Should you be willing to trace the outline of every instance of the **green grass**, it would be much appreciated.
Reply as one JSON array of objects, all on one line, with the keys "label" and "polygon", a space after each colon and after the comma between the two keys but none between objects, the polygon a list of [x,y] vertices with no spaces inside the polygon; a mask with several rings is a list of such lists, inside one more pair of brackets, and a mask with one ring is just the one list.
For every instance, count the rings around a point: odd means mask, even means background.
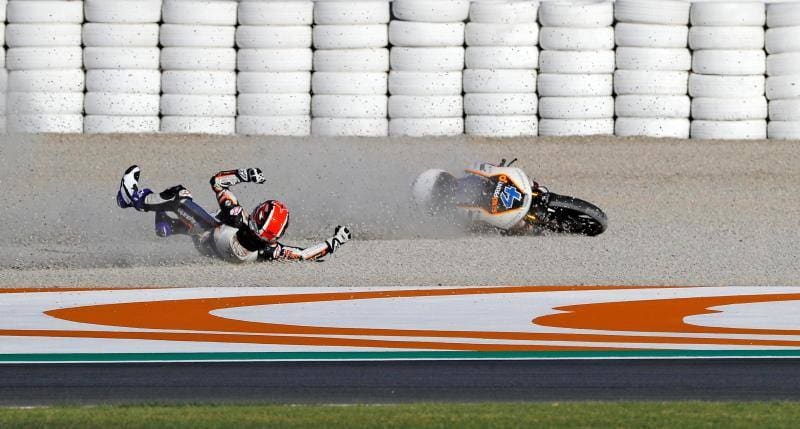
[{"label": "green grass", "polygon": [[568,402],[562,403],[440,404],[324,406],[318,405],[162,405],[82,407],[72,406],[23,409],[17,408],[0,408],[0,428],[237,428],[384,428],[622,428],[796,428],[800,422],[800,403],[790,402]]}]

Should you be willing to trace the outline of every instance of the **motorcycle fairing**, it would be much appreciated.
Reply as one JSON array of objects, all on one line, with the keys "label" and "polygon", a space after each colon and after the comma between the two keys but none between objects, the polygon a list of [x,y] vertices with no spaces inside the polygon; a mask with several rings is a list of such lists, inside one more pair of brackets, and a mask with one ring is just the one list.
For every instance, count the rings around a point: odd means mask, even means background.
[{"label": "motorcycle fairing", "polygon": [[467,176],[458,180],[456,196],[458,208],[472,221],[483,222],[497,228],[506,230],[511,228],[521,221],[529,211],[532,201],[531,182],[527,175],[520,169],[512,167],[499,167],[484,163],[476,165],[476,168],[465,170]]}]

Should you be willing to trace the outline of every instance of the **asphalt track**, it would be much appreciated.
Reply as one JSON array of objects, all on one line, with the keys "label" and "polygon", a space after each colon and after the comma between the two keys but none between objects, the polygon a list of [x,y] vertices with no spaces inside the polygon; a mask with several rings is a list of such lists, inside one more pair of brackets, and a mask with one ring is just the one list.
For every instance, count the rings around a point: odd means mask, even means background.
[{"label": "asphalt track", "polygon": [[441,401],[475,402],[484,401],[651,400],[800,400],[800,362],[795,359],[703,359],[699,360],[628,360],[472,361],[327,362],[242,363],[84,364],[0,365],[0,406],[27,406],[53,404],[139,403],[154,402],[183,403],[267,402],[282,403],[321,403],[330,404]]}]

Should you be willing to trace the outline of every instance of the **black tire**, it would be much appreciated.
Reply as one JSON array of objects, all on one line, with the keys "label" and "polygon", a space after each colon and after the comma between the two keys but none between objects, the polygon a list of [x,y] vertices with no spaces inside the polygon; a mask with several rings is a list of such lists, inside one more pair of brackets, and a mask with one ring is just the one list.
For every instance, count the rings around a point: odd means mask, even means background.
[{"label": "black tire", "polygon": [[594,205],[588,202],[577,198],[555,194],[551,193],[549,197],[547,219],[544,225],[546,229],[556,232],[590,236],[595,236],[603,233],[607,227],[607,217],[601,209]]}]

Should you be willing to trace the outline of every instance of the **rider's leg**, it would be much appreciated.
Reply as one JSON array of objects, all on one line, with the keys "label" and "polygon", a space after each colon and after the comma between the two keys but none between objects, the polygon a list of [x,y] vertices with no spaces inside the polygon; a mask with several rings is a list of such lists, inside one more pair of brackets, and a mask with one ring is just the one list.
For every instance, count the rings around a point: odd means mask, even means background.
[{"label": "rider's leg", "polygon": [[165,190],[158,194],[156,194],[148,188],[141,188],[139,184],[140,170],[138,166],[131,166],[125,172],[122,178],[119,190],[117,194],[117,203],[122,208],[127,208],[132,207],[139,211],[151,212],[154,211],[173,211],[177,210],[179,206],[178,201],[182,198],[191,198],[191,194],[184,187],[179,185]]},{"label": "rider's leg", "polygon": [[[192,200],[190,192],[180,185],[169,188],[157,194],[146,188],[139,188],[139,181],[140,169],[136,166],[129,167],[123,176],[117,198],[118,205],[123,208],[133,207],[139,211],[156,212],[155,226],[157,235],[164,236],[175,234],[201,234],[205,231],[212,229],[218,224],[217,220]],[[176,217],[171,217],[168,213],[174,214]]]}]

